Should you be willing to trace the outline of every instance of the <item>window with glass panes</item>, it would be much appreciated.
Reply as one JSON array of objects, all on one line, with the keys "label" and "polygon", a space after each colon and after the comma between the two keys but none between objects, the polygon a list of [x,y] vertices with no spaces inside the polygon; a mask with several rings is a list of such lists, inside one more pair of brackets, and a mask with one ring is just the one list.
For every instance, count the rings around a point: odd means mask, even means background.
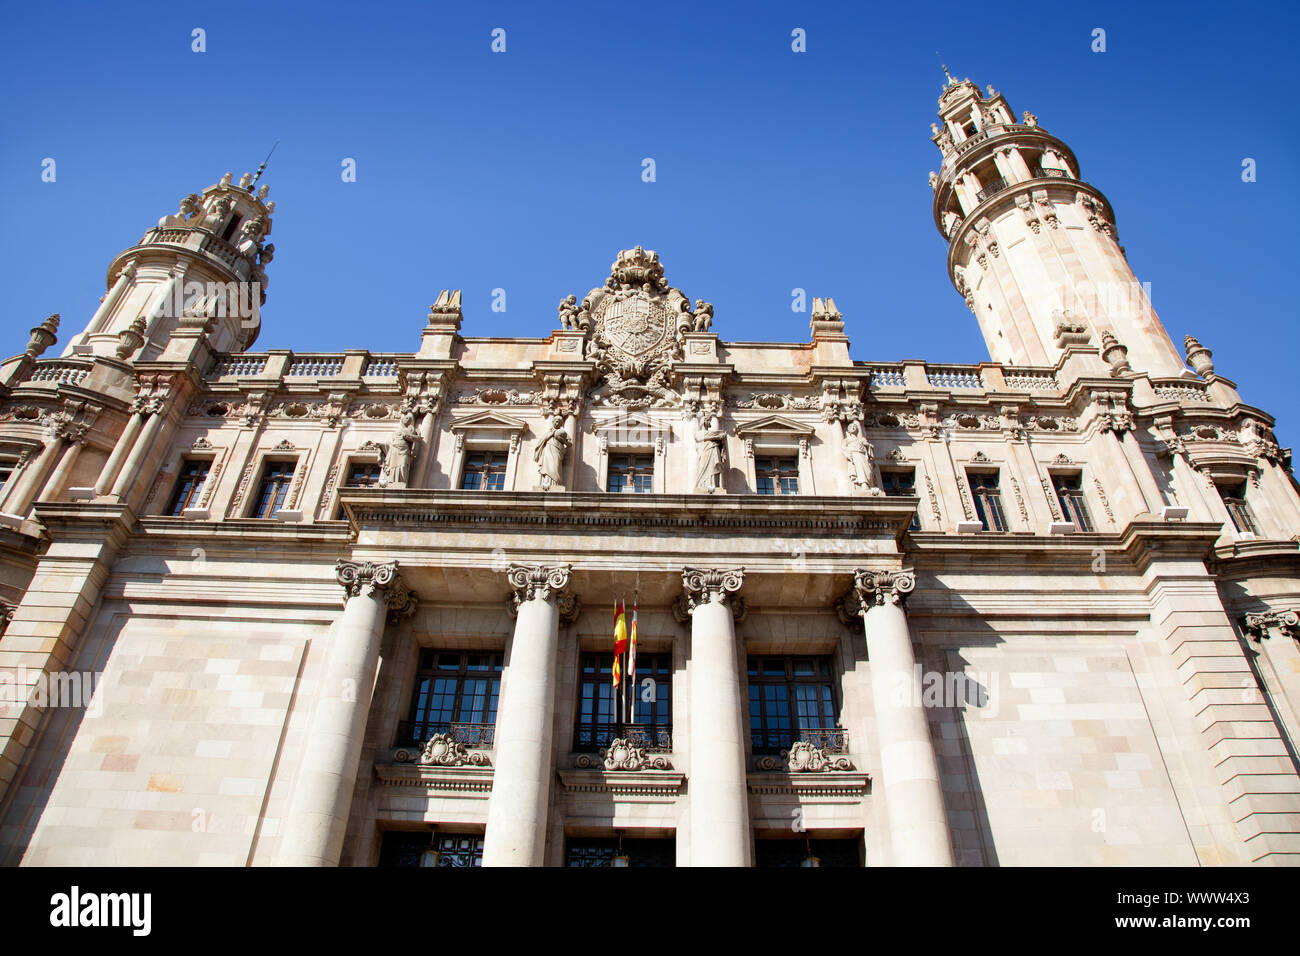
[{"label": "window with glass panes", "polygon": [[[612,867],[614,858],[620,851],[620,841],[615,838],[567,838],[565,842],[565,867]],[[675,841],[671,839],[625,839],[621,841],[622,855],[627,857],[627,867],[674,867],[676,863]]]},{"label": "window with glass panes", "polygon": [[437,865],[441,867],[482,867],[484,836],[479,834],[441,833],[431,834],[419,831],[384,831],[382,838],[379,863],[379,867],[421,867],[424,863],[424,854],[431,846],[439,853]]},{"label": "window with glass panes", "polygon": [[[915,469],[881,469],[881,486],[886,496],[909,497],[915,497]],[[913,514],[909,528],[911,530],[921,530],[918,516]]]},{"label": "window with glass panes", "polygon": [[1007,524],[1001,504],[998,473],[968,472],[969,483],[975,509],[985,531],[1007,531]]},{"label": "window with glass panes", "polygon": [[205,458],[200,460],[187,460],[182,463],[177,485],[166,513],[171,516],[180,516],[185,509],[197,507],[201,494],[209,473],[211,462]]},{"label": "window with glass panes", "polygon": [[614,493],[626,492],[647,494],[652,492],[653,478],[653,455],[611,455],[609,460],[608,481],[608,491]]},{"label": "window with glass panes", "polygon": [[377,487],[382,471],[381,464],[376,461],[352,461],[349,465],[345,486],[351,488],[358,488]]},{"label": "window with glass panes", "polygon": [[1246,482],[1231,484],[1218,484],[1216,487],[1230,516],[1235,529],[1239,532],[1249,533],[1258,535],[1258,528],[1246,500]]},{"label": "window with glass panes", "polygon": [[1072,524],[1081,532],[1090,532],[1094,530],[1084,498],[1081,475],[1077,474],[1053,474],[1052,480],[1064,520]]},{"label": "window with glass panes", "polygon": [[819,746],[816,732],[836,729],[837,710],[832,673],[832,659],[828,656],[807,657],[751,656],[747,662],[749,711],[752,748],[753,753],[774,753],[788,749],[797,740],[808,740]]},{"label": "window with glass panes", "polygon": [[502,653],[425,650],[420,652],[410,711],[410,718],[399,725],[399,743],[416,744],[425,742],[436,734],[447,734],[468,747],[489,747],[493,745],[503,657]]},{"label": "window with glass panes", "polygon": [[504,489],[508,452],[504,451],[477,451],[467,453],[462,470],[461,490],[480,490],[499,491]]},{"label": "window with glass panes", "polygon": [[611,741],[621,737],[646,750],[658,752],[670,752],[672,725],[671,694],[672,673],[671,654],[637,653],[635,679],[625,674],[622,700],[616,708],[616,692],[612,685],[612,653],[584,653],[580,658],[579,696],[573,748],[574,752],[593,752],[608,746]]},{"label": "window with glass panes", "polygon": [[799,490],[797,457],[755,456],[756,492],[761,495],[797,495]]},{"label": "window with glass panes", "polygon": [[256,518],[270,518],[275,516],[283,507],[296,467],[296,461],[272,461],[265,464],[261,481],[252,516]]},{"label": "window with glass panes", "polygon": [[3,490],[17,468],[17,461],[10,459],[0,459],[0,490]]}]

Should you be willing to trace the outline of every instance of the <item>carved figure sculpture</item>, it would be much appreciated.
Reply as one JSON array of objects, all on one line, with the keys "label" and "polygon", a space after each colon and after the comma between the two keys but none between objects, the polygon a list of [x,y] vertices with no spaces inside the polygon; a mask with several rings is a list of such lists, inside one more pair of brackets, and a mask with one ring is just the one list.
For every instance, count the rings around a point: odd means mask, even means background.
[{"label": "carved figure sculpture", "polygon": [[726,433],[721,429],[718,417],[714,416],[707,420],[707,427],[697,433],[698,462],[696,480],[696,490],[712,494],[722,491],[722,475],[727,460],[726,453]]},{"label": "carved figure sculpture", "polygon": [[558,308],[559,319],[561,328],[565,330],[576,330],[578,326],[578,311],[576,296],[571,294],[560,302]]},{"label": "carved figure sculpture", "polygon": [[399,425],[393,436],[381,470],[379,485],[384,488],[392,485],[405,486],[408,479],[415,446],[419,440],[418,432],[414,423],[414,416],[410,411],[402,416]]},{"label": "carved figure sculpture", "polygon": [[858,422],[850,422],[847,427],[842,449],[849,466],[850,478],[855,489],[867,490],[876,495],[881,493],[874,479],[874,460],[873,447],[862,435]]},{"label": "carved figure sculpture", "polygon": [[703,300],[697,299],[695,303],[693,330],[696,332],[706,332],[710,330],[713,311],[713,306],[709,303],[704,302]]},{"label": "carved figure sculpture", "polygon": [[561,469],[570,444],[570,439],[565,429],[565,420],[563,415],[554,415],[551,420],[548,430],[539,440],[533,454],[534,459],[537,464],[542,490],[548,491],[562,483]]}]

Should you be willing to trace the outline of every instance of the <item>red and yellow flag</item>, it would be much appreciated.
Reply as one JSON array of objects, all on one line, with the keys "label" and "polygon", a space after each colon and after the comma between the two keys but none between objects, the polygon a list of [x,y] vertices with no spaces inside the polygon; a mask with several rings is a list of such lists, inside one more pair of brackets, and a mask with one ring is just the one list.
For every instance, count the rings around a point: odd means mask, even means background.
[{"label": "red and yellow flag", "polygon": [[619,687],[621,682],[621,666],[620,662],[621,656],[626,650],[628,637],[624,604],[620,599],[614,610],[614,655],[612,684],[615,688]]}]

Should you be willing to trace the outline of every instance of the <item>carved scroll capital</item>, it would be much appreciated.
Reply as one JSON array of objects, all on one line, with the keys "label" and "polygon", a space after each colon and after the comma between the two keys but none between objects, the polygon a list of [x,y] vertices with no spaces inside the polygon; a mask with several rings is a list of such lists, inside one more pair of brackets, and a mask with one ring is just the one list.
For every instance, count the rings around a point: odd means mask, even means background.
[{"label": "carved scroll capital", "polygon": [[416,596],[403,582],[398,572],[398,562],[375,563],[371,562],[353,562],[340,559],[336,564],[336,576],[339,584],[343,587],[348,598],[363,596],[376,597],[387,605],[389,617],[395,620],[413,613],[418,603]]},{"label": "carved scroll capital", "polygon": [[684,623],[690,620],[690,615],[698,606],[708,603],[719,603],[729,606],[736,620],[744,616],[745,609],[744,601],[738,594],[743,583],[744,568],[724,569],[707,569],[685,568],[682,572],[683,592],[674,603],[673,612],[679,622]]},{"label": "carved scroll capital", "polygon": [[507,578],[512,590],[507,607],[513,615],[517,614],[520,604],[530,600],[554,601],[559,609],[561,620],[565,623],[570,623],[577,618],[580,607],[577,597],[568,590],[571,577],[571,566],[566,564],[555,566],[533,565],[511,565],[507,570]]},{"label": "carved scroll capital", "polygon": [[1300,613],[1296,610],[1270,611],[1246,614],[1246,631],[1257,641],[1269,637],[1272,628],[1276,628],[1282,633],[1293,638],[1300,639]]},{"label": "carved scroll capital", "polygon": [[910,570],[857,570],[853,587],[837,604],[837,610],[842,620],[846,622],[863,615],[873,606],[884,605],[886,601],[905,608],[905,598],[915,587],[914,573]]}]

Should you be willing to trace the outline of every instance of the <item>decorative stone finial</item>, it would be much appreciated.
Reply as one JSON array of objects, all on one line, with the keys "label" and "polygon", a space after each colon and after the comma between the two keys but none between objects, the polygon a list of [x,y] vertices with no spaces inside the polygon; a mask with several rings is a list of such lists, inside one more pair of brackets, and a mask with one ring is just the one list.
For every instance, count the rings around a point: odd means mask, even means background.
[{"label": "decorative stone finial", "polygon": [[116,354],[119,359],[126,360],[143,344],[146,327],[146,322],[144,316],[138,316],[128,328],[119,332],[119,343],[116,349]]},{"label": "decorative stone finial", "polygon": [[1119,342],[1110,331],[1106,330],[1102,332],[1101,343],[1101,352],[1103,359],[1111,365],[1111,377],[1118,377],[1132,370],[1127,359],[1128,349]]},{"label": "decorative stone finial", "polygon": [[56,313],[49,316],[38,326],[30,330],[30,338],[25,353],[29,358],[35,359],[57,341],[56,331],[59,325],[60,315]]},{"label": "decorative stone finial", "polygon": [[442,290],[437,300],[430,306],[429,319],[433,325],[436,318],[439,323],[454,319],[458,326],[463,316],[461,290]]},{"label": "decorative stone finial", "polygon": [[1186,363],[1191,366],[1201,378],[1207,379],[1214,374],[1214,368],[1211,351],[1203,346],[1195,337],[1188,334],[1185,338]]}]

